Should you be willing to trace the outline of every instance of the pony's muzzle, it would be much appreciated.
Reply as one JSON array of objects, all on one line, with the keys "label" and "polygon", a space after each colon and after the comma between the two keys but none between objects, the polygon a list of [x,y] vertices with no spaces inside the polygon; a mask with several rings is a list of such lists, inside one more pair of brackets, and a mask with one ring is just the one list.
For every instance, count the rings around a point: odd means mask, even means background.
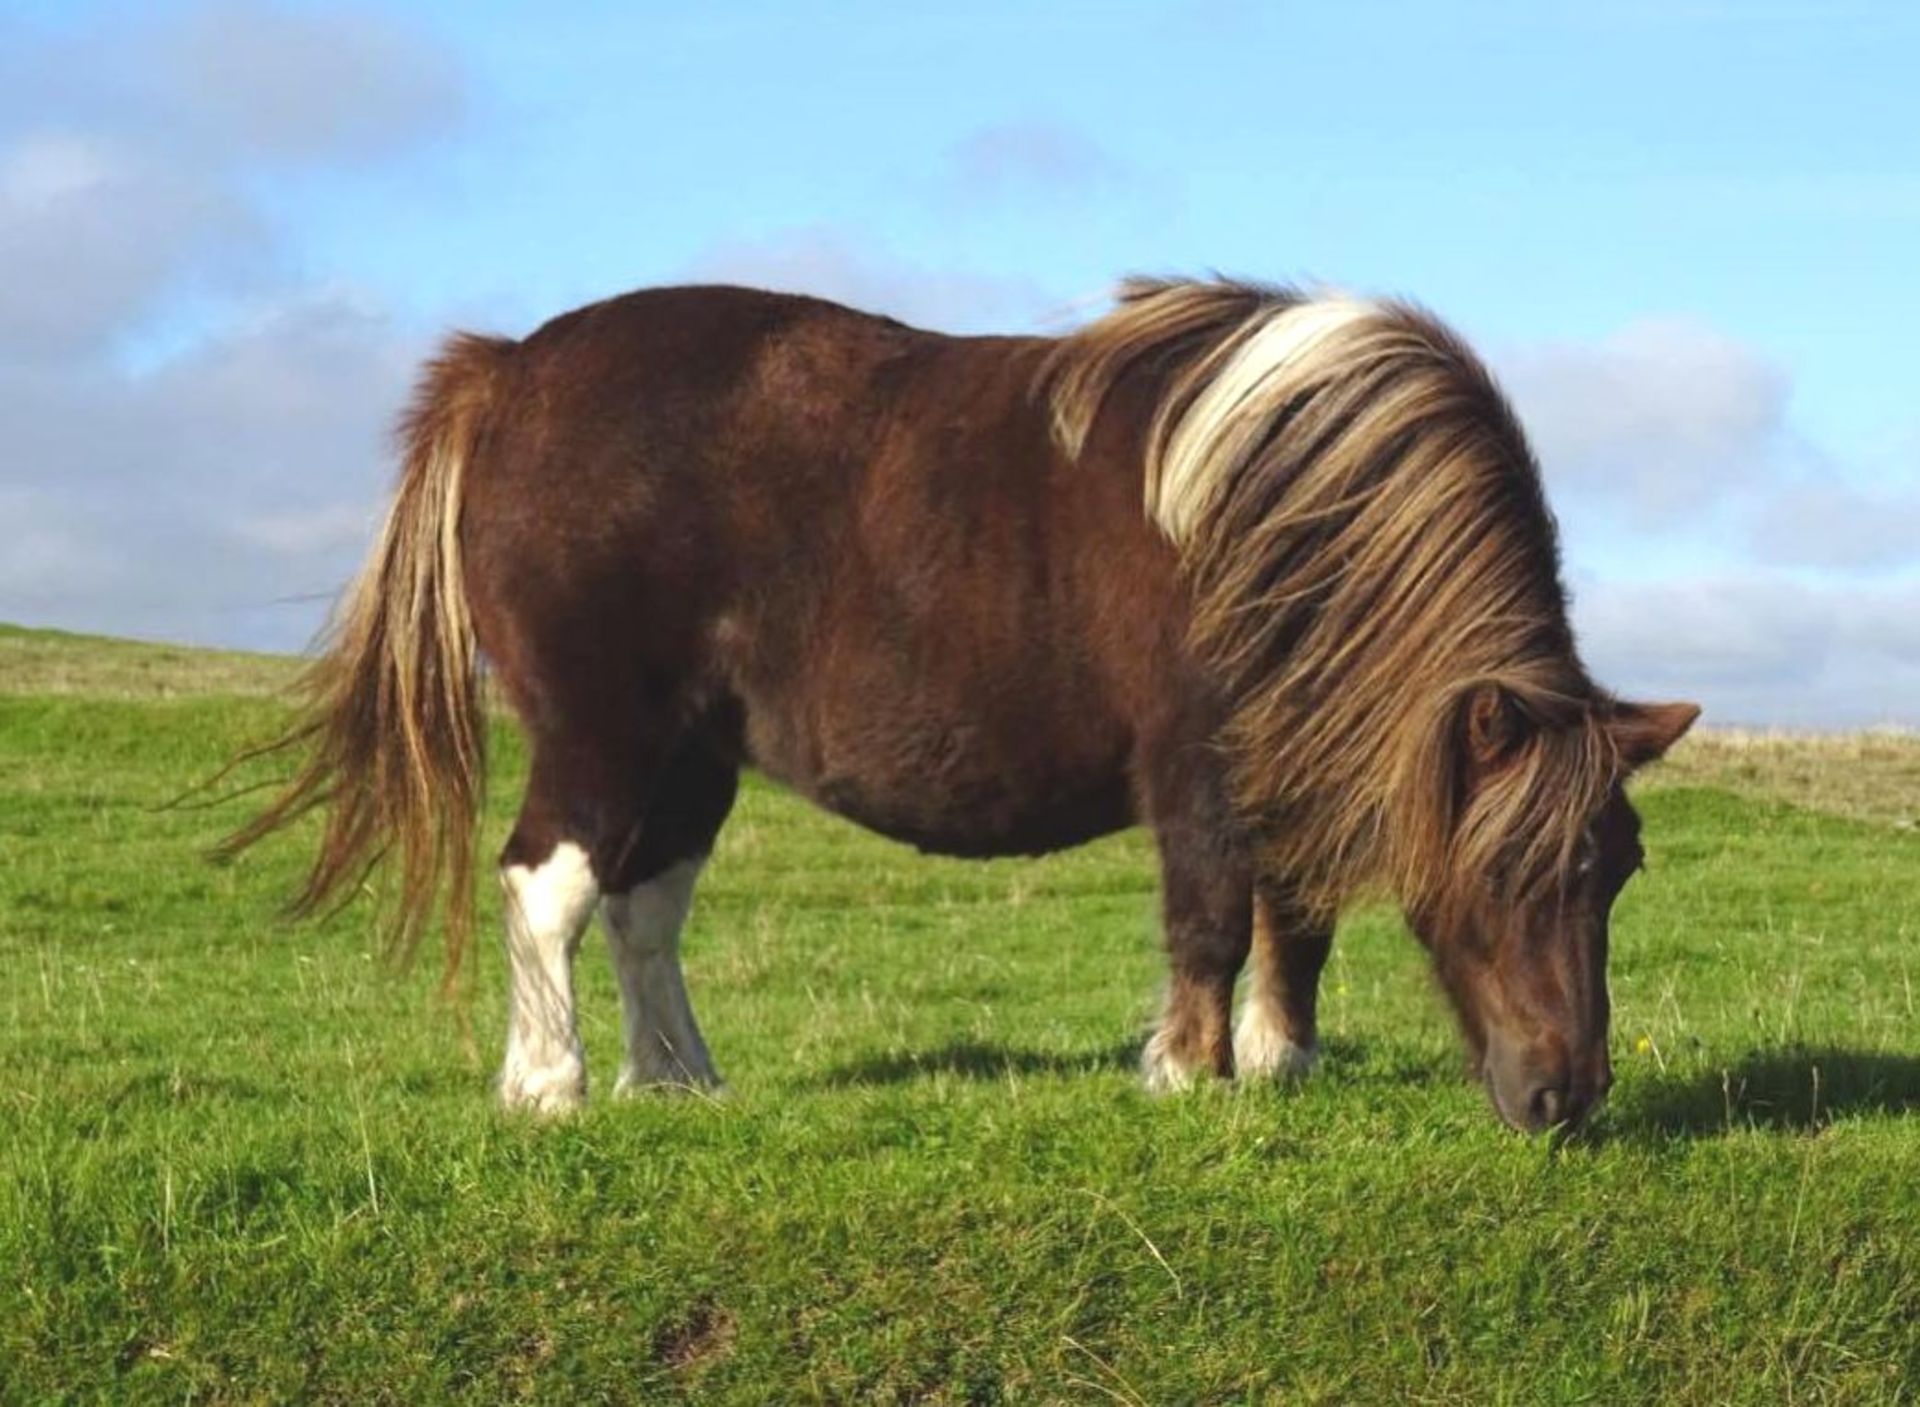
[{"label": "pony's muzzle", "polygon": [[1590,1062],[1575,1062],[1560,1043],[1528,1049],[1508,1046],[1497,1040],[1491,1043],[1485,1068],[1485,1082],[1496,1110],[1506,1123],[1521,1132],[1536,1133],[1555,1127],[1575,1127],[1604,1099],[1611,1082],[1611,1068],[1603,1043]]}]

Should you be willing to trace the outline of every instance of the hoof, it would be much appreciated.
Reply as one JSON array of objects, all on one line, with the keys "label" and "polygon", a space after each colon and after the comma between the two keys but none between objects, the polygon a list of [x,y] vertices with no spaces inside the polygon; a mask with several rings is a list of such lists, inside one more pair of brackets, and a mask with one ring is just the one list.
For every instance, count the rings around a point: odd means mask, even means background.
[{"label": "hoof", "polygon": [[660,1095],[700,1095],[710,1098],[725,1097],[729,1088],[711,1071],[699,1075],[677,1070],[672,1073],[643,1072],[624,1067],[616,1080],[613,1092],[614,1098],[624,1100]]},{"label": "hoof", "polygon": [[1318,1062],[1318,1044],[1297,1045],[1266,1021],[1243,1017],[1236,1030],[1234,1044],[1236,1071],[1239,1077],[1294,1080],[1306,1077]]},{"label": "hoof", "polygon": [[577,1110],[584,1104],[586,1096],[586,1073],[583,1060],[573,1057],[547,1069],[529,1069],[511,1061],[501,1076],[498,1089],[499,1104],[504,1111],[515,1114],[524,1113],[543,1118],[564,1116]]},{"label": "hoof", "polygon": [[614,1088],[616,1098],[628,1098],[657,1093],[681,1093],[716,1094],[725,1087],[701,1043],[693,1043],[690,1051],[691,1059],[683,1059],[665,1040],[643,1041],[638,1055],[630,1054],[622,1063]]},{"label": "hoof", "polygon": [[1180,1059],[1174,1052],[1163,1031],[1157,1032],[1148,1042],[1141,1056],[1141,1078],[1148,1092],[1157,1096],[1190,1089],[1201,1072],[1196,1066]]}]

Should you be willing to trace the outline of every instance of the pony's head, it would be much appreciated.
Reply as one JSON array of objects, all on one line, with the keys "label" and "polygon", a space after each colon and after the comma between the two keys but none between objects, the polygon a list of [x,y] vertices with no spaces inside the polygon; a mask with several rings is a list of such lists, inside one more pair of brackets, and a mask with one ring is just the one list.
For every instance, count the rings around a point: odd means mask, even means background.
[{"label": "pony's head", "polygon": [[1686,730],[1700,711],[1691,704],[1634,705],[1604,699],[1557,716],[1490,682],[1467,691],[1425,798],[1426,824],[1436,827],[1431,874],[1413,889],[1407,912],[1458,1015],[1473,1067],[1505,1122],[1525,1131],[1578,1123],[1605,1095],[1611,1080],[1607,971],[1609,920],[1614,901],[1643,860],[1639,821],[1622,785],[1630,772],[1662,755]]},{"label": "pony's head", "polygon": [[1077,454],[1111,390],[1128,376],[1151,378],[1155,406],[1141,446],[1145,513],[1177,548],[1191,594],[1190,644],[1221,692],[1235,797],[1267,882],[1325,921],[1359,893],[1384,890],[1399,897],[1434,961],[1501,1116],[1527,1130],[1578,1119],[1607,1087],[1607,915],[1639,859],[1638,823],[1622,789],[1626,776],[1670,747],[1698,715],[1694,706],[1621,704],[1590,680],[1576,654],[1559,577],[1557,535],[1525,437],[1489,373],[1459,338],[1416,306],[1216,281],[1131,283],[1116,311],[1062,344],[1047,372],[1058,440]]}]

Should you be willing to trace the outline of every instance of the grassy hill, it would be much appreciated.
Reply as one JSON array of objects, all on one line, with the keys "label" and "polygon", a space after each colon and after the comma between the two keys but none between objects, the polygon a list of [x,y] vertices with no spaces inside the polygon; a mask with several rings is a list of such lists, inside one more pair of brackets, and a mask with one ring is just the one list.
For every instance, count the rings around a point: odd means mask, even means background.
[{"label": "grassy hill", "polygon": [[[1616,1093],[1590,1136],[1558,1147],[1505,1133],[1460,1074],[1459,1049],[1415,949],[1390,913],[1362,912],[1344,926],[1326,986],[1327,1061],[1304,1088],[1209,1089],[1158,1101],[1139,1092],[1130,1065],[1159,980],[1150,847],[1137,833],[1040,862],[928,861],[750,784],[702,890],[688,940],[688,979],[731,1095],[611,1103],[617,1011],[596,938],[580,964],[595,1097],[583,1117],[546,1128],[498,1118],[486,1098],[504,1012],[498,956],[484,950],[461,1001],[441,1001],[431,960],[398,975],[379,959],[370,905],[294,930],[272,917],[305,857],[294,839],[217,869],[199,855],[245,808],[160,808],[281,719],[290,663],[0,628],[0,1401],[78,1398],[1101,1401],[1895,1401],[1920,1371],[1920,1025],[1913,988],[1920,920],[1919,745],[1901,737],[1800,740],[1706,737],[1639,789],[1651,866],[1618,905],[1614,934]],[[522,758],[501,726],[488,846],[503,835]]]},{"label": "grassy hill", "polygon": [[297,672],[298,661],[286,656],[198,649],[184,646],[147,643],[0,623],[0,695],[82,695],[95,698],[146,699],[215,695],[261,696],[283,690]]}]

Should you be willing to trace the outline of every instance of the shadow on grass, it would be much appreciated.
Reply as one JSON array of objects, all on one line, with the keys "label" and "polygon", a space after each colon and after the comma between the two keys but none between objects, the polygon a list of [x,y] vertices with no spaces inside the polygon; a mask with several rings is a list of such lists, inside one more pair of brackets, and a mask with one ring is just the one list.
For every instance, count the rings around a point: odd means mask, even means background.
[{"label": "shadow on grass", "polygon": [[212,1102],[251,1102],[271,1098],[271,1088],[246,1079],[217,1075],[185,1075],[177,1071],[148,1071],[122,1080],[100,1100],[73,1109],[75,1138],[88,1141],[104,1138],[124,1117]]},{"label": "shadow on grass", "polygon": [[[1750,1128],[1813,1133],[1840,1117],[1920,1113],[1920,1056],[1825,1047],[1786,1047],[1752,1051],[1730,1066],[1689,1075],[1658,1076],[1630,1090],[1617,1090],[1604,1120],[1588,1134],[1601,1140],[1715,1136]],[[828,1088],[900,1084],[944,1075],[985,1082],[1020,1075],[1072,1076],[1137,1070],[1141,1042],[1130,1040],[1099,1049],[1073,1052],[1030,1050],[977,1041],[955,1041],[939,1047],[865,1057],[827,1071],[818,1082]],[[1328,1066],[1345,1078],[1410,1085],[1432,1085],[1458,1080],[1459,1072],[1425,1052],[1371,1051],[1365,1043],[1333,1039],[1327,1043]]]},{"label": "shadow on grass", "polygon": [[999,1080],[1011,1075],[1079,1075],[1137,1068],[1141,1045],[1135,1039],[1097,1050],[1072,1052],[1025,1050],[977,1041],[956,1041],[940,1047],[863,1058],[828,1071],[819,1082],[828,1088],[896,1084],[942,1075],[985,1081]]},{"label": "shadow on grass", "polygon": [[1659,1079],[1632,1099],[1616,1106],[1610,1123],[1613,1136],[1712,1136],[1747,1127],[1812,1133],[1838,1118],[1854,1115],[1896,1115],[1920,1112],[1920,1056],[1825,1047],[1789,1047],[1752,1051],[1732,1066],[1691,1076]]},{"label": "shadow on grass", "polygon": [[[983,1041],[955,1041],[939,1047],[904,1051],[852,1061],[827,1072],[818,1082],[829,1088],[902,1083],[943,1075],[983,1081],[1001,1080],[1010,1075],[1077,1075],[1138,1071],[1144,1036],[1095,1050],[1071,1052],[1026,1050]],[[1424,1085],[1459,1080],[1460,1072],[1448,1062],[1434,1062],[1429,1052],[1414,1050],[1376,1050],[1367,1042],[1332,1036],[1322,1043],[1323,1065],[1317,1079],[1339,1078],[1414,1085]]]}]

